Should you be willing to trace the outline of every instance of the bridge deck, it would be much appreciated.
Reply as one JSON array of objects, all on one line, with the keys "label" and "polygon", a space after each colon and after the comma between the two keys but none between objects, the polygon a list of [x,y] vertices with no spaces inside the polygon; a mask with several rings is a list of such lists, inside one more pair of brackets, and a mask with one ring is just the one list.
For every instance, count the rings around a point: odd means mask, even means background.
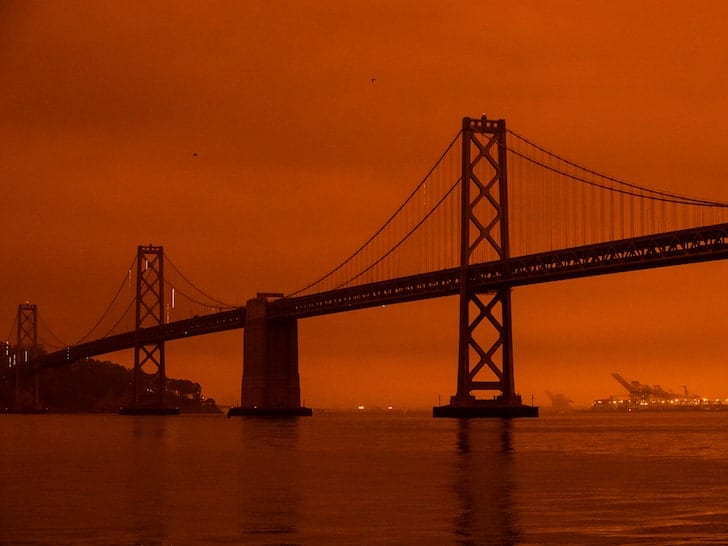
[{"label": "bridge deck", "polygon": [[191,318],[161,325],[128,332],[68,347],[64,349],[44,355],[37,360],[38,366],[44,368],[57,366],[84,359],[133,347],[138,344],[150,344],[161,341],[166,341],[230,330],[244,328],[246,313],[245,307]]},{"label": "bridge deck", "polygon": [[[704,227],[694,228],[510,258],[504,261],[488,262],[468,267],[468,282],[471,289],[484,292],[504,286],[518,286],[591,276],[723,259],[728,258],[728,223]],[[271,315],[277,317],[303,318],[399,303],[455,295],[460,289],[460,268],[452,268],[439,271],[324,292],[312,295],[275,300],[271,304]],[[201,316],[121,334],[69,347],[43,356],[36,361],[38,367],[52,367],[95,356],[133,347],[138,344],[159,342],[229,330],[244,328],[246,313],[245,307]]]},{"label": "bridge deck", "polygon": [[[468,270],[468,280],[470,288],[480,291],[494,290],[504,285],[517,286],[583,277],[723,259],[728,258],[728,223],[676,231],[516,257],[503,261],[496,261],[470,266]],[[276,315],[300,318],[457,294],[459,290],[460,268],[454,268],[422,275],[418,275],[276,301],[272,307]]]}]

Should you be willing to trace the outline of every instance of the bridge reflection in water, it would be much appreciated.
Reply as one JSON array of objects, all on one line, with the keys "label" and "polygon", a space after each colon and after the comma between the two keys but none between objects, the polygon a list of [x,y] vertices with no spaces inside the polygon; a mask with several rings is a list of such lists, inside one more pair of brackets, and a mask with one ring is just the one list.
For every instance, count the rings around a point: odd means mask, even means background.
[{"label": "bridge reflection in water", "polygon": [[512,422],[506,419],[496,420],[485,427],[476,425],[470,419],[458,419],[457,424],[456,458],[454,466],[453,490],[457,498],[457,511],[454,520],[454,537],[458,544],[490,544],[513,545],[522,543],[515,503],[516,485],[513,467]]}]

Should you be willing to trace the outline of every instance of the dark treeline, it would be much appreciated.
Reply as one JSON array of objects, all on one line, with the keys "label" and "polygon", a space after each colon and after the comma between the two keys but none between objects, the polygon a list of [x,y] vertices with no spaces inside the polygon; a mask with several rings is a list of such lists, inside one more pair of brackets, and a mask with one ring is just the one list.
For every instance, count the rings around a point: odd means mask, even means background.
[{"label": "dark treeline", "polygon": [[[77,362],[63,367],[43,370],[39,373],[38,382],[40,404],[53,412],[117,412],[120,407],[128,405],[132,389],[132,371],[118,364],[107,361],[99,361],[90,359]],[[204,398],[200,384],[189,380],[168,378],[167,383],[167,404],[171,407],[179,407],[183,413],[221,413],[213,398]],[[13,407],[15,400],[15,371],[4,362],[0,374],[0,408]]]}]

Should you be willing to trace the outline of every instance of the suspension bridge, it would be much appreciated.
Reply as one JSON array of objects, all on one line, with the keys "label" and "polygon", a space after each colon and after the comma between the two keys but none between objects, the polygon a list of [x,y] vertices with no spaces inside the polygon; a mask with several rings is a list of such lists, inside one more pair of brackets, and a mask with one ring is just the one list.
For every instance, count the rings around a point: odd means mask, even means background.
[{"label": "suspension bridge", "polygon": [[560,280],[723,259],[728,257],[728,204],[660,190],[604,174],[557,155],[507,127],[504,119],[464,118],[462,126],[430,170],[388,220],[348,258],[321,277],[290,294],[261,293],[242,305],[228,304],[209,295],[186,277],[159,245],[140,246],[109,306],[91,329],[74,344],[65,344],[54,335],[33,304],[20,304],[6,344],[3,377],[16,383],[16,410],[38,407],[37,375],[50,368],[125,349],[134,349],[134,379],[126,413],[172,413],[166,402],[165,342],[238,328],[244,330],[241,406],[230,410],[230,415],[309,415],[311,410],[301,406],[298,361],[297,320],[370,307],[443,297],[459,297],[459,331],[456,391],[449,404],[432,408],[435,417],[486,416],[537,416],[538,408],[523,403],[515,388],[512,326],[511,291],[513,287]]}]

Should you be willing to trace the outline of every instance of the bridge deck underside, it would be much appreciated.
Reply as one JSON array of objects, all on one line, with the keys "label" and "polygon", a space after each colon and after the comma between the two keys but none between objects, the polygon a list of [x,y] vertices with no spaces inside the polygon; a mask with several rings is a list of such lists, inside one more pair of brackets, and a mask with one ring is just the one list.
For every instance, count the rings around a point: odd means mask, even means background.
[{"label": "bridge deck underside", "polygon": [[[689,229],[517,257],[474,265],[468,267],[469,285],[478,292],[487,292],[505,286],[518,286],[583,277],[723,259],[728,258],[728,223]],[[454,295],[459,292],[460,269],[454,268],[435,272],[329,291],[307,296],[284,298],[270,303],[270,317],[303,318],[386,305]],[[73,346],[44,356],[36,361],[38,368],[52,367],[95,356],[133,347],[138,344],[165,341],[229,330],[245,328],[245,307],[231,310],[155,326]]]}]

